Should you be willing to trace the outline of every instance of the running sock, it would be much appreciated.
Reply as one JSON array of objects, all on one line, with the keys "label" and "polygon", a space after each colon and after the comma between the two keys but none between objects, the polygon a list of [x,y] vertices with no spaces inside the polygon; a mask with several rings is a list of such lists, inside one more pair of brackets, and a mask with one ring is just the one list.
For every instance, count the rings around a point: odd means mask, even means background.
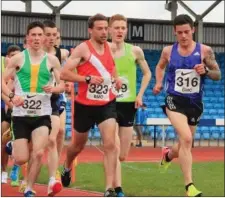
[{"label": "running sock", "polygon": [[189,183],[189,184],[185,186],[186,191],[188,191],[189,186],[194,185],[193,183]]},{"label": "running sock", "polygon": [[66,172],[68,172],[72,170],[69,168],[64,168]]},{"label": "running sock", "polygon": [[31,191],[33,190],[29,187],[26,187],[24,191],[24,193],[28,193],[26,192]]}]

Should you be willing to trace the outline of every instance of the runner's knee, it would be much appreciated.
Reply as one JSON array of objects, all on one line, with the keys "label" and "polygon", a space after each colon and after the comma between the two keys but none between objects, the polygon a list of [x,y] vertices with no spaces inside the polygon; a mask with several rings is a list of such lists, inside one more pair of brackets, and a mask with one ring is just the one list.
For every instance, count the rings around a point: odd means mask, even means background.
[{"label": "runner's knee", "polygon": [[27,155],[25,155],[14,153],[13,156],[15,160],[16,164],[21,165],[22,165],[28,162],[29,160],[29,156]]},{"label": "runner's knee", "polygon": [[104,151],[106,152],[110,152],[114,151],[115,153],[116,149],[116,145],[114,140],[110,139],[108,139],[107,142],[104,143]]},{"label": "runner's knee", "polygon": [[180,141],[181,142],[183,143],[179,146],[188,146],[188,147],[192,145],[192,135],[190,134],[191,135],[186,135],[181,138]]},{"label": "runner's knee", "polygon": [[33,158],[36,159],[41,160],[42,156],[43,158],[44,153],[44,149],[40,149],[40,150],[33,151]]}]

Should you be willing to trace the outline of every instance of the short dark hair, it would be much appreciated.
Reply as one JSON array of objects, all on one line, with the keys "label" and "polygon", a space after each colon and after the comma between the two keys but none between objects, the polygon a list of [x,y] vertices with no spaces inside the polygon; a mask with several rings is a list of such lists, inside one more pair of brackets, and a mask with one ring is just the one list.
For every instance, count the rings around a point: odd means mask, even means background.
[{"label": "short dark hair", "polygon": [[38,21],[33,21],[35,22],[30,22],[32,23],[28,24],[27,29],[27,35],[28,35],[30,30],[36,27],[40,27],[44,32],[44,26],[42,22]]},{"label": "short dark hair", "polygon": [[94,26],[94,22],[97,21],[107,21],[108,23],[108,21],[107,17],[103,15],[98,13],[98,14],[95,15],[90,17],[88,20],[88,28],[91,28],[91,30]]},{"label": "short dark hair", "polygon": [[173,25],[175,29],[177,25],[180,25],[189,24],[192,29],[194,27],[194,23],[192,19],[189,15],[185,14],[181,14],[181,15],[176,16],[173,22]]},{"label": "short dark hair", "polygon": [[9,55],[11,52],[20,51],[21,51],[21,48],[17,45],[10,45],[7,49],[7,53],[5,54]]},{"label": "short dark hair", "polygon": [[44,27],[55,28],[56,28],[56,24],[51,20],[46,20],[43,22],[44,26]]}]

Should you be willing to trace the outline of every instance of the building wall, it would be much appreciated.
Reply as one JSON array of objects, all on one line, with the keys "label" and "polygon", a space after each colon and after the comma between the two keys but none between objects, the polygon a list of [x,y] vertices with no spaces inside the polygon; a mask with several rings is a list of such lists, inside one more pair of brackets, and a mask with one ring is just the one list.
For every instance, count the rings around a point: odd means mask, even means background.
[{"label": "building wall", "polygon": [[[139,46],[145,49],[149,49],[160,50],[165,46],[171,44],[176,40],[173,34],[173,27],[171,21],[159,20],[150,20],[132,19],[128,19],[128,32],[127,41],[134,44]],[[43,21],[47,19],[51,19],[54,20],[54,16],[50,14],[18,12],[6,11],[2,11],[2,27],[1,25],[2,33],[2,42],[13,43],[22,43],[26,33],[26,28],[28,24],[32,21],[38,20]],[[75,46],[84,40],[88,39],[87,22],[88,16],[61,15],[61,26],[62,44],[66,46]],[[224,52],[224,23],[204,23],[203,38],[204,43],[210,45],[217,52]]]}]

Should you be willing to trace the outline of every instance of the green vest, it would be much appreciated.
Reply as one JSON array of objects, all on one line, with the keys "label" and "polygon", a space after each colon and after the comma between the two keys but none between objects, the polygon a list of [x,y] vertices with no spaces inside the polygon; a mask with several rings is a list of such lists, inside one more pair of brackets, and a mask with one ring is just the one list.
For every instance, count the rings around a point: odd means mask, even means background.
[{"label": "green vest", "polygon": [[136,98],[136,63],[132,53],[132,45],[130,44],[125,43],[125,55],[115,59],[116,67],[118,75],[122,81],[122,86],[118,93],[116,101],[119,102],[134,102]]}]

